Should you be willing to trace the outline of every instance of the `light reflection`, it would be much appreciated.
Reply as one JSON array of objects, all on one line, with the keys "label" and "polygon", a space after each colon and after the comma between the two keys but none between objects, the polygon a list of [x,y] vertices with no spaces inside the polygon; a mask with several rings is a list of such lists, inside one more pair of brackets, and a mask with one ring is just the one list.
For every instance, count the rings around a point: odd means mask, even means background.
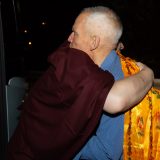
[{"label": "light reflection", "polygon": [[30,42],[29,40],[28,45],[30,45],[31,47],[32,43],[31,40]]},{"label": "light reflection", "polygon": [[42,21],[44,22],[40,23],[44,26],[45,24],[46,26],[46,22]]},{"label": "light reflection", "polygon": [[25,28],[24,33],[28,33],[28,32]]}]

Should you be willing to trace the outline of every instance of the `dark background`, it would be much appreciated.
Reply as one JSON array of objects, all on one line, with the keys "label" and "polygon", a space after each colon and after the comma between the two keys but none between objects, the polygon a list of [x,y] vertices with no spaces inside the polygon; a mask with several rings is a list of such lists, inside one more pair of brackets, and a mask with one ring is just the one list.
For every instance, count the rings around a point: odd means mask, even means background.
[{"label": "dark background", "polygon": [[[47,59],[48,55],[66,39],[70,33],[74,20],[81,10],[82,8],[90,6],[101,5],[108,6],[113,9],[119,14],[124,26],[124,32],[122,37],[122,41],[125,46],[124,55],[129,56],[148,65],[154,70],[156,78],[160,78],[160,66],[159,59],[160,61],[159,46],[159,26],[158,24],[159,20],[158,11],[160,7],[155,0],[107,0],[66,0],[41,0],[37,1],[29,0],[5,0],[3,6],[3,16],[5,44],[6,67],[7,79],[16,75],[26,75],[33,71],[38,72],[44,71],[48,67]],[[31,45],[27,44],[32,41]],[[26,29],[27,33],[24,33]]]}]

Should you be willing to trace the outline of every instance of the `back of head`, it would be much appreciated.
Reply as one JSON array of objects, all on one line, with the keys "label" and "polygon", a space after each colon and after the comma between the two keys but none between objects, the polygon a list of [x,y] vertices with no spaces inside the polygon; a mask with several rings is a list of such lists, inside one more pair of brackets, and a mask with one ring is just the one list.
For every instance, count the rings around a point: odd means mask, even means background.
[{"label": "back of head", "polygon": [[109,42],[110,44],[115,46],[119,40],[122,34],[123,27],[119,17],[114,11],[107,7],[102,6],[98,6],[96,7],[92,7],[86,8],[82,10],[81,14],[87,14],[86,21],[86,28],[88,32],[90,32],[91,35],[96,35],[100,36],[104,44]]}]

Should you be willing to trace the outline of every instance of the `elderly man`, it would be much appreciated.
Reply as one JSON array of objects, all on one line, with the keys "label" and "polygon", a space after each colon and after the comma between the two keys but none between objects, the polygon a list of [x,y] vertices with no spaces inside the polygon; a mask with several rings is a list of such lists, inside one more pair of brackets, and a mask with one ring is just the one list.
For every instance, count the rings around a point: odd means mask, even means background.
[{"label": "elderly man", "polygon": [[[157,121],[159,113],[160,107],[160,90],[152,89],[138,105],[130,111],[125,114],[125,122],[124,119],[124,114],[111,115],[104,112],[101,117],[99,124],[94,133],[89,139],[87,143],[83,146],[79,153],[75,156],[74,160],[82,159],[89,160],[104,160],[135,159],[152,159],[152,158],[156,159],[160,156],[158,137],[159,139],[159,128],[155,126],[160,126],[160,121]],[[116,80],[122,79],[125,76],[129,76],[138,72],[139,72],[139,69],[133,60],[129,58],[126,58],[119,53],[118,50],[125,48],[122,43],[117,43],[122,33],[122,26],[121,22],[119,18],[112,10],[108,8],[87,8],[82,12],[90,12],[95,13],[87,19],[89,21],[86,26],[95,26],[90,29],[92,33],[99,36],[102,41],[105,36],[104,46],[103,50],[97,51],[102,55],[103,53],[104,57],[102,58],[98,57],[100,61],[98,64],[103,70],[107,70],[111,72]],[[105,9],[106,15],[102,14]],[[115,48],[116,48],[119,54],[116,53]],[[126,90],[127,94],[130,87]],[[123,149],[124,151],[124,157],[123,154]]]}]

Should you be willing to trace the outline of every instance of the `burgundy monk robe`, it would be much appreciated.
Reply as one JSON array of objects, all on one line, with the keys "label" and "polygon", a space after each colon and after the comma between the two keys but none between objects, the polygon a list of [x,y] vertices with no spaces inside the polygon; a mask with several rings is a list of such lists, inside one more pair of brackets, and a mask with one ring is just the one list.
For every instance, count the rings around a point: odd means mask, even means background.
[{"label": "burgundy monk robe", "polygon": [[[24,106],[19,125],[10,143],[10,150],[15,157],[19,154],[23,153],[35,160],[71,160],[75,154],[86,141],[93,131],[98,123],[106,97],[114,82],[113,76],[108,72],[103,71],[91,60],[87,54],[79,50],[69,48],[67,43],[65,43],[48,58],[51,65],[41,78],[39,79],[30,92],[27,100]],[[21,154],[21,159],[24,158]]]}]

